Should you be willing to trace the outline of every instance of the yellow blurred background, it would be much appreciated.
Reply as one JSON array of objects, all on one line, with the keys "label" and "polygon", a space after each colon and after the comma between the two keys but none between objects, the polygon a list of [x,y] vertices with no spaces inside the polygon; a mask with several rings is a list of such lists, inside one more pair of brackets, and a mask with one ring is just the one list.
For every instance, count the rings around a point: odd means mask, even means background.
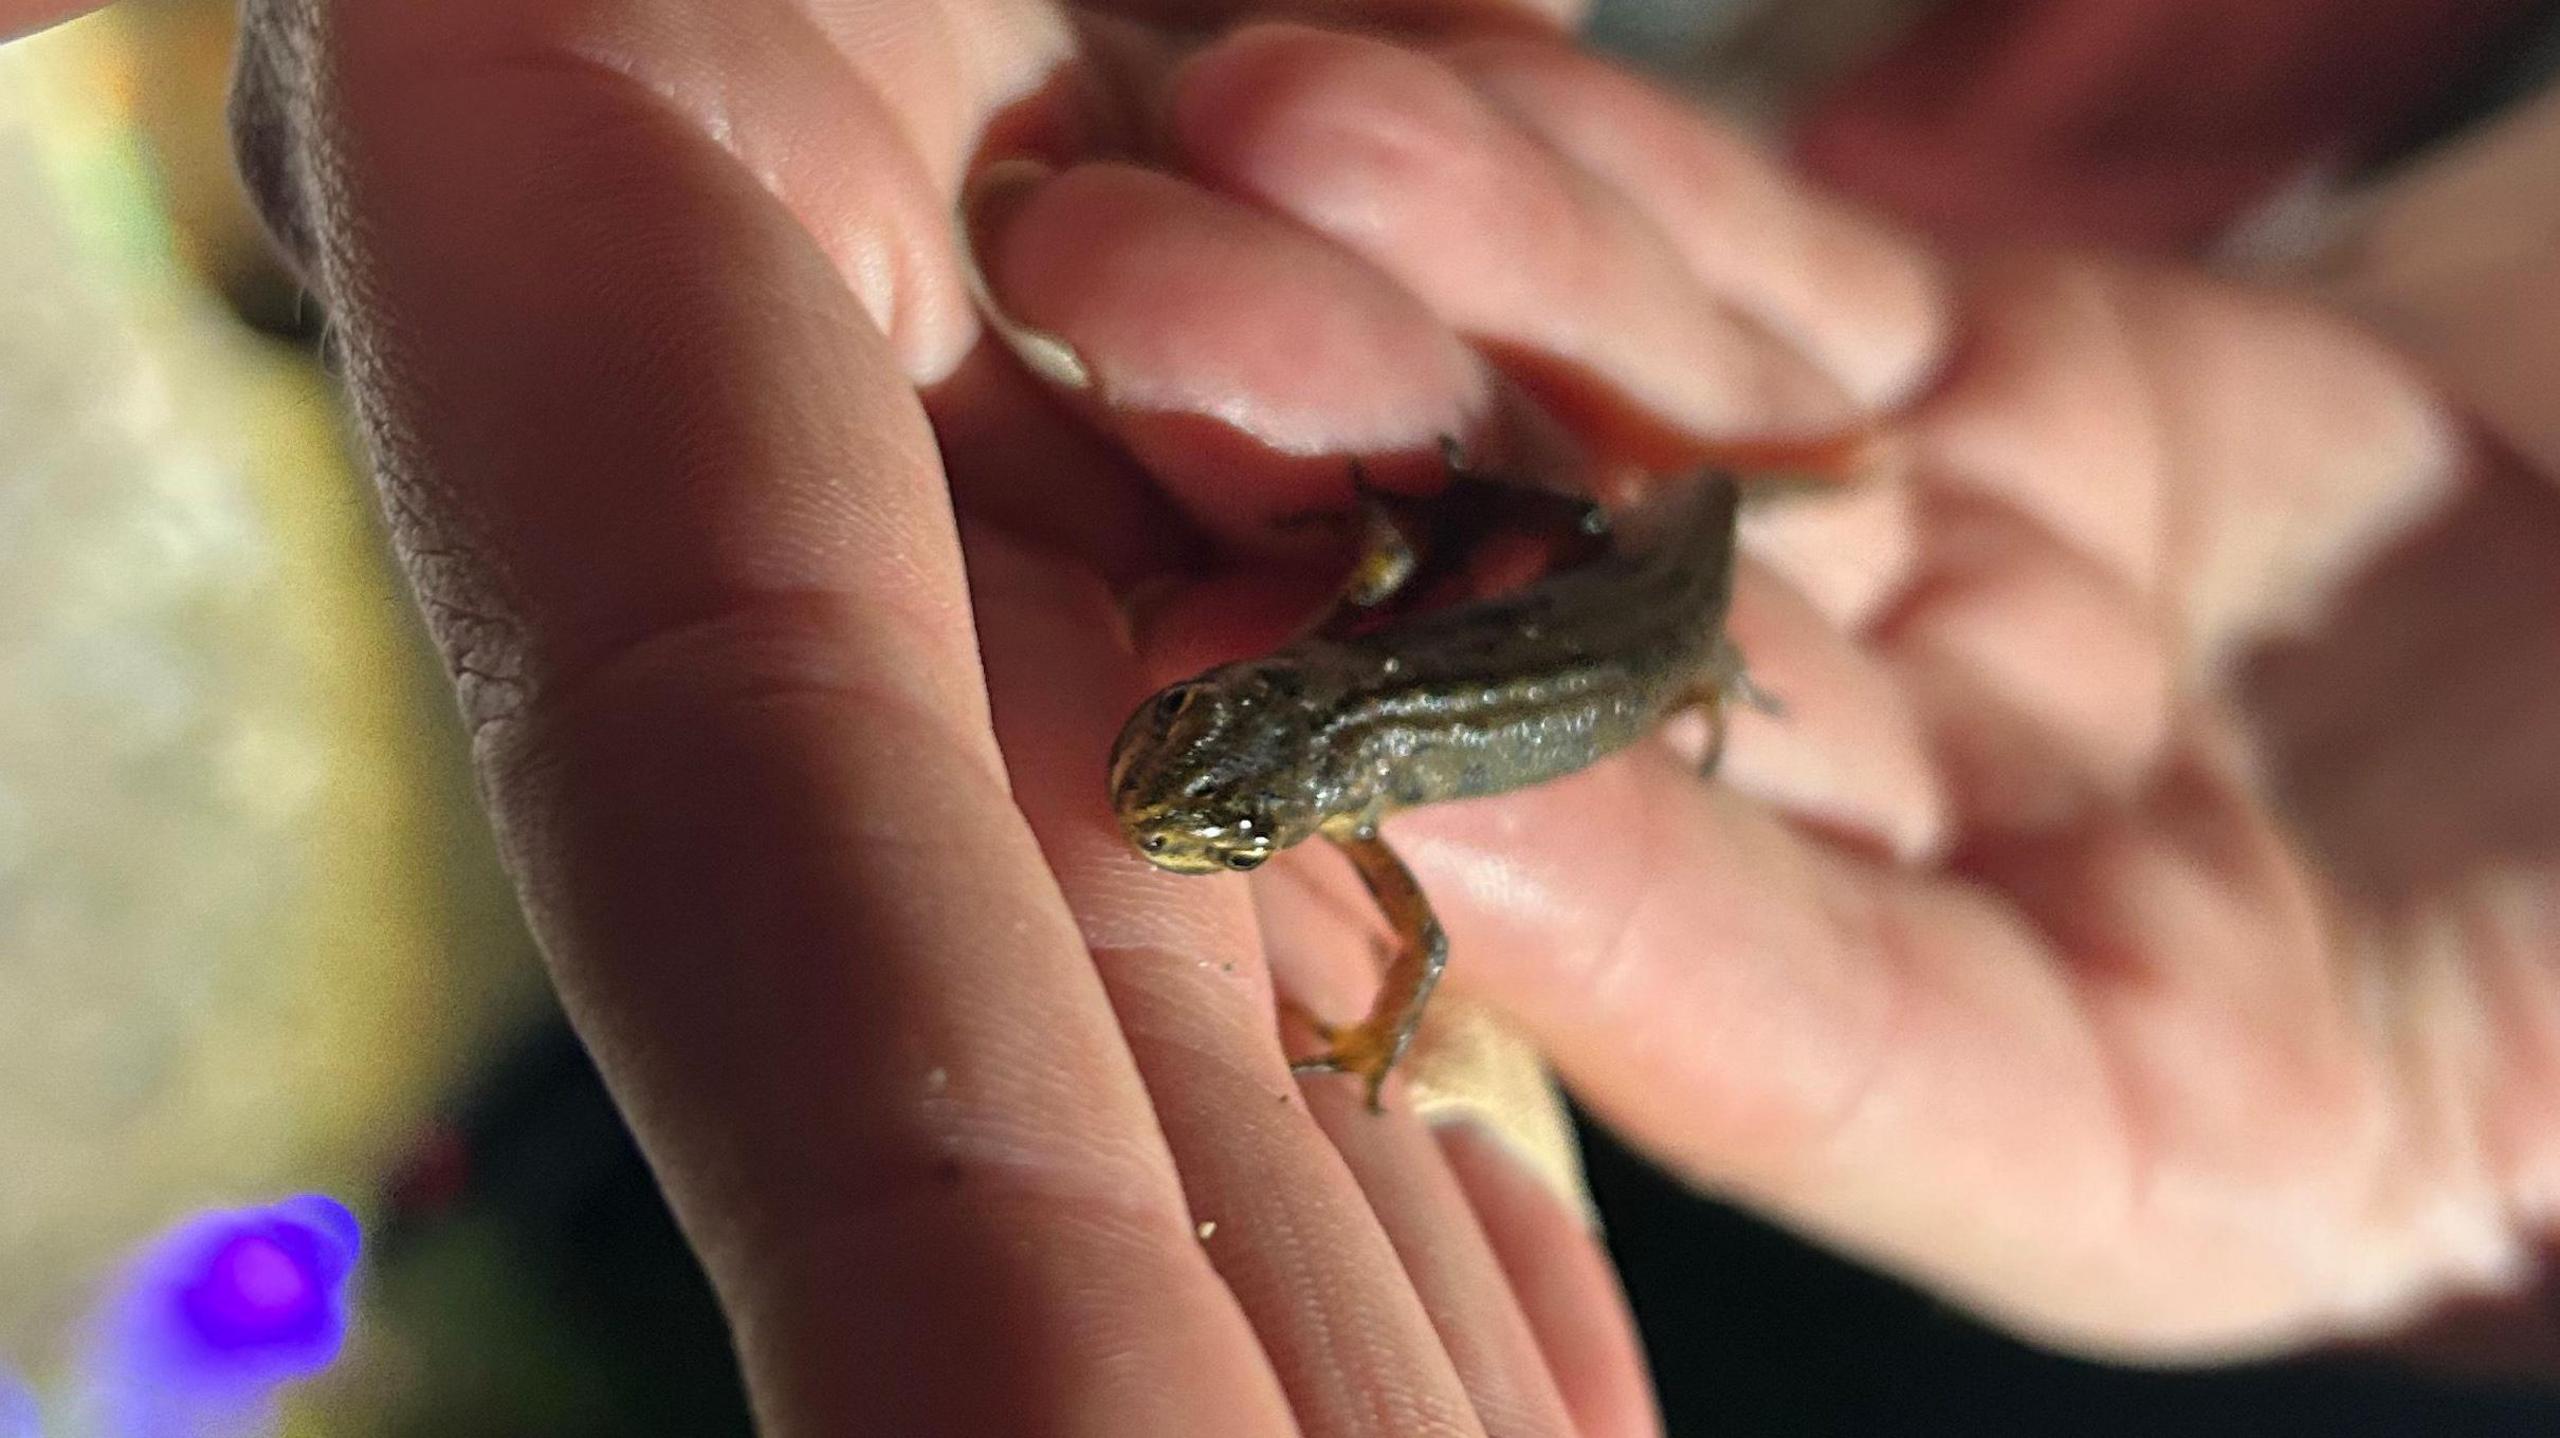
[{"label": "yellow blurred background", "polygon": [[[208,0],[150,0],[0,48],[0,1361],[42,1385],[65,1364],[73,1323],[120,1255],[190,1211],[324,1189],[366,1211],[466,1072],[545,1015],[540,979],[470,802],[444,695],[385,554],[314,344],[237,191],[221,127],[233,7]],[[360,1318],[349,1359],[298,1413],[299,1431],[377,1432],[423,1379],[415,1328],[386,1313]]]}]

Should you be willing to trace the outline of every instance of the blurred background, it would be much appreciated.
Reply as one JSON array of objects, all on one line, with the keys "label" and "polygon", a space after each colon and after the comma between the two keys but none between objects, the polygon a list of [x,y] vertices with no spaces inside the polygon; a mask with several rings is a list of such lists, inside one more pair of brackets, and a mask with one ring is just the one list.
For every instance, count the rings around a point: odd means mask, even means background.
[{"label": "blurred background", "polygon": [[[717,1436],[748,1431],[716,1315],[607,1100],[552,1007],[473,808],[446,699],[388,563],[321,364],[320,319],[270,260],[234,184],[220,124],[232,31],[223,0],[129,0],[98,16],[0,49],[0,1434],[14,1437],[7,1374],[45,1393],[77,1362],[79,1325],[123,1255],[193,1212],[317,1190],[350,1203],[371,1235],[348,1348],[284,1413],[292,1434]],[[2318,251],[2370,186],[2539,91],[2560,59],[2560,5],[2513,0],[1601,0],[1596,37],[1760,128],[1830,182],[1949,244],[2093,244],[2263,268]],[[2040,1355],[1665,1181],[1592,1132],[1592,1179],[1650,1344],[1674,1435],[2560,1432],[2560,1396],[2344,1355],[2205,1374],[2132,1374]]]}]

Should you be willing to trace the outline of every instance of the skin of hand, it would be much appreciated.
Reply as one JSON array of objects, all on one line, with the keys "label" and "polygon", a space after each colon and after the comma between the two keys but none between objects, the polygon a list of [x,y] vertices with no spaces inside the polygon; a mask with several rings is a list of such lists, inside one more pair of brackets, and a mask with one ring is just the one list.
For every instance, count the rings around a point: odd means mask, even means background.
[{"label": "skin of hand", "polygon": [[2493,0],[2453,7],[2407,0],[2024,0],[1935,7],[1892,44],[1812,101],[1793,135],[1795,159],[1826,182],[1949,239],[1979,243],[2091,246],[2193,255],[2314,164],[2347,169],[2409,129],[2502,50],[2515,50],[2531,5]]},{"label": "skin of hand", "polygon": [[[1390,824],[1450,924],[1460,982],[1529,1024],[1588,1102],[1685,1173],[2050,1340],[2136,1356],[2222,1355],[2374,1330],[2449,1294],[2522,1284],[2549,1215],[2555,1120],[2549,760],[2554,503],[2546,481],[2487,463],[2404,365],[2350,328],[2297,304],[2092,264],[2023,260],[1947,281],[1921,256],[1787,184],[1731,140],[1509,11],[1402,13],[1386,37],[993,7],[253,4],[237,117],[249,179],[325,299],[399,547],[458,684],[497,825],[563,990],[723,1295],[767,1430],[1398,1433],[1645,1432],[1640,1369],[1596,1246],[1485,1144],[1362,1116],[1343,1087],[1287,1079],[1264,964],[1319,1013],[1355,1012],[1370,923],[1319,855],[1242,885],[1150,874],[1118,839],[1095,776],[1112,731],[1152,681],[1270,626],[1308,592],[1269,521],[1348,497],[1339,455],[1427,449],[1530,389],[1604,460],[1659,462],[1690,441],[1829,425],[1908,406],[1894,474],[1755,519],[1736,628],[1786,721],[1739,716],[1724,789],[1643,753],[1539,791]],[[1024,156],[970,206],[980,263],[1003,308],[1071,353],[1043,387],[984,342],[951,217],[989,148]]]},{"label": "skin of hand", "polygon": [[[1102,759],[1147,684],[1113,593],[1195,548],[1179,497],[1222,483],[1240,512],[1283,486],[1347,497],[1339,464],[1196,462],[1162,484],[987,341],[956,235],[962,185],[984,135],[1017,124],[1047,145],[1099,95],[1077,85],[1146,77],[1148,30],[1034,5],[270,4],[248,8],[235,118],[245,179],[322,299],[395,542],[455,681],[499,838],[560,989],[722,1298],[767,1433],[1642,1434],[1658,1427],[1614,1275],[1576,1210],[1479,1133],[1369,1116],[1345,1085],[1305,1090],[1287,1073],[1248,888],[1155,875],[1129,851],[1103,801]],[[1121,164],[1095,175],[1137,198],[1122,218],[1193,264],[1244,262],[1288,284],[1259,305],[1332,294],[1310,321],[1370,325],[1323,342],[1355,359],[1301,399],[1312,426],[1360,381],[1418,354],[1430,366],[1352,424],[1447,427],[1486,383],[1472,351],[1358,262],[1246,205]],[[1246,314],[1203,336],[1177,305],[1150,322],[1172,383],[1214,379],[1223,356],[1261,357]]]},{"label": "skin of hand", "polygon": [[[1262,35],[1193,62],[1174,123],[1192,173],[1222,194],[1244,194],[1364,257],[1579,418],[1624,418],[1590,388],[1700,435],[1836,421],[1778,359],[1720,360],[1638,299],[1686,293],[1730,335],[1779,337],[1852,407],[1908,401],[1893,478],[1758,520],[1734,626],[1785,721],[1737,714],[1728,790],[1686,783],[1670,755],[1643,756],[1504,801],[1413,813],[1388,826],[1448,922],[1452,975],[1533,1030],[1583,1101],[1684,1173],[2053,1343],[2132,1359],[2215,1359],[2398,1332],[2452,1306],[2518,1304],[2510,1341],[2550,1348],[2530,1305],[2552,1219],[2556,831],[2560,518],[2548,478],[2457,418],[2405,362],[2345,321],[2299,301],[2084,260],[1986,261],[1940,293],[1921,264],[1779,185],[1686,115],[1555,53],[1490,41],[1442,48],[1462,97],[1409,61],[1325,37]],[[1038,268],[1093,224],[1094,177],[1068,172],[1023,201],[990,270],[1009,309],[1109,373],[1119,295]],[[1275,964],[1329,1012],[1355,1011],[1363,944],[1340,941],[1357,901],[1337,868],[1277,865],[1259,901]],[[1223,650],[1214,590],[1167,601],[1142,636],[1169,676]]]},{"label": "skin of hand", "polygon": [[97,7],[95,0],[0,0],[0,43],[34,32]]}]

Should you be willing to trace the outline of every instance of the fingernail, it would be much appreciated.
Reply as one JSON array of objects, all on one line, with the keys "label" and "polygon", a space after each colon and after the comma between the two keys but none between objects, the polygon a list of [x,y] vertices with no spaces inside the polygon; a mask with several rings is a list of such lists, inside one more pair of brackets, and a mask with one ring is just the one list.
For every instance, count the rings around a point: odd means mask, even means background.
[{"label": "fingernail", "polygon": [[1028,369],[1050,384],[1069,390],[1088,390],[1094,385],[1090,369],[1067,341],[1018,321],[997,300],[983,257],[994,255],[1007,227],[1034,190],[1053,176],[1051,167],[1035,159],[1017,157],[995,161],[976,173],[964,189],[961,205],[962,252],[973,296],[987,324]]}]

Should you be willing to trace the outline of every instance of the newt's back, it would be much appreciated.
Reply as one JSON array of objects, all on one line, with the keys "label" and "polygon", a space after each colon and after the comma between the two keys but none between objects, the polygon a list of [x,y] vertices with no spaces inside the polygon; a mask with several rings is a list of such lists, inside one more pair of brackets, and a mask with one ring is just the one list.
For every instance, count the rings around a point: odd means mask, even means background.
[{"label": "newt's back", "polygon": [[1731,592],[1738,489],[1728,476],[1713,474],[1674,490],[1629,519],[1615,548],[1586,564],[1554,573],[1513,593],[1405,617],[1355,639],[1304,641],[1273,657],[1334,679],[1313,689],[1339,697],[1319,726],[1331,781],[1342,790],[1371,792],[1385,809],[1503,792],[1569,774],[1646,736],[1669,714],[1703,696],[1724,650],[1723,623]]}]

